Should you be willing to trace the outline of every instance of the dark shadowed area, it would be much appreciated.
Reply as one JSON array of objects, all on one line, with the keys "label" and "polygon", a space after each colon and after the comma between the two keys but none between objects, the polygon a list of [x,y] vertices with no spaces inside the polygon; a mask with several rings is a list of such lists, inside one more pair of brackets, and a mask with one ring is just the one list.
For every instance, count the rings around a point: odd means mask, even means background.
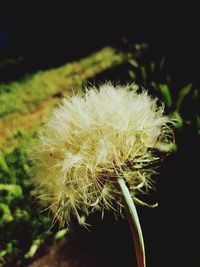
[{"label": "dark shadowed area", "polygon": [[[198,26],[199,22],[198,9],[194,1],[186,1],[180,4],[173,1],[162,0],[152,1],[141,0],[143,1],[129,1],[122,3],[114,3],[109,5],[101,3],[83,3],[69,1],[63,4],[48,3],[48,6],[40,5],[30,2],[23,6],[19,6],[13,3],[2,9],[1,8],[0,27],[0,60],[4,60],[4,64],[1,63],[1,80],[16,79],[23,75],[38,70],[61,65],[67,61],[77,59],[99,49],[104,46],[109,45],[123,49],[129,49],[134,43],[148,43],[151,47],[154,54],[158,57],[163,55],[168,57],[171,70],[173,74],[177,76],[177,80],[199,82],[198,72],[197,68],[199,60],[199,49]],[[7,64],[9,59],[14,59],[13,64]],[[19,62],[19,66],[15,68],[16,62]]]}]

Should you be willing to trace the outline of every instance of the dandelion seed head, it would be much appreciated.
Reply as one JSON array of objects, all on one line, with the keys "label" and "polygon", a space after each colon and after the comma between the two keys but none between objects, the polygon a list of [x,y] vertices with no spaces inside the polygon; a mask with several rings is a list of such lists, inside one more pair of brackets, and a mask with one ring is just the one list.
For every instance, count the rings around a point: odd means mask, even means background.
[{"label": "dandelion seed head", "polygon": [[170,118],[164,115],[164,105],[158,106],[157,100],[150,97],[145,90],[138,94],[137,87],[132,85],[122,86],[113,86],[110,82],[97,88],[87,89],[84,97],[74,96],[70,98],[65,98],[59,108],[55,110],[50,120],[44,128],[39,137],[38,145],[35,149],[34,155],[36,162],[34,180],[45,191],[44,198],[49,204],[57,219],[59,219],[61,223],[70,222],[72,214],[76,216],[79,222],[83,223],[82,213],[87,215],[95,210],[99,210],[103,214],[105,209],[121,210],[122,205],[120,191],[117,186],[117,179],[118,175],[123,176],[127,183],[133,197],[139,192],[143,190],[147,190],[152,186],[151,177],[154,171],[154,163],[158,161],[159,157],[156,153],[164,147],[168,147],[172,140],[171,130],[169,124],[171,123]]}]

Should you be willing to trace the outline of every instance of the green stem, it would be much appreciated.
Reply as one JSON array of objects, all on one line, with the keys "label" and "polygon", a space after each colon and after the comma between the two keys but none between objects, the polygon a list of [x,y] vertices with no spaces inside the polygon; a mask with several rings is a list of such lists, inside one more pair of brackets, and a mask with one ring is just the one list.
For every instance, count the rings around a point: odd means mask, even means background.
[{"label": "green stem", "polygon": [[125,203],[127,210],[127,218],[129,222],[132,235],[135,247],[136,256],[137,260],[137,266],[140,267],[146,267],[145,249],[144,244],[143,236],[142,231],[137,212],[136,208],[129,191],[125,183],[124,179],[120,176],[119,178],[118,176],[118,181],[119,185],[124,197]]}]

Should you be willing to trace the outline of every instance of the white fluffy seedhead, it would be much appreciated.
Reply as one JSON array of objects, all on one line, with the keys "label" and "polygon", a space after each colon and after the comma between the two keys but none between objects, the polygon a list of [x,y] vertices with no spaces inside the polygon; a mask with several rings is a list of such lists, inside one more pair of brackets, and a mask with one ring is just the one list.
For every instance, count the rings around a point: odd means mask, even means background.
[{"label": "white fluffy seedhead", "polygon": [[121,86],[114,87],[112,84],[106,84],[96,88],[87,89],[84,97],[74,96],[70,98],[65,98],[62,104],[58,109],[54,111],[52,118],[46,126],[40,136],[38,145],[35,150],[36,166],[36,173],[34,177],[35,182],[46,192],[41,197],[48,202],[57,219],[62,223],[69,222],[72,214],[76,216],[81,224],[81,213],[88,214],[95,210],[99,210],[103,213],[105,209],[111,209],[120,210],[122,206],[120,191],[117,186],[117,175],[123,176],[126,181],[132,196],[134,197],[139,190],[147,190],[151,183],[150,177],[154,170],[154,165],[159,159],[155,152],[161,150],[170,144],[171,140],[171,131],[168,125],[171,121],[168,117],[163,115],[163,105],[158,107],[155,99],[150,98],[145,90],[139,94],[133,85]]}]

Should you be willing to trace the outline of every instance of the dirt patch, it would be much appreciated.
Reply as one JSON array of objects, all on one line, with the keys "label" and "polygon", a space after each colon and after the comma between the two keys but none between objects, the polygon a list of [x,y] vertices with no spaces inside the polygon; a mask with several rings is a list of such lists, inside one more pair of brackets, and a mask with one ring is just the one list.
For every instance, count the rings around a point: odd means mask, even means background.
[{"label": "dirt patch", "polygon": [[82,230],[74,236],[63,240],[56,245],[51,246],[47,248],[43,256],[42,256],[32,263],[27,266],[30,267],[131,267],[136,266],[134,263],[134,247],[130,235],[129,229],[127,224],[125,220],[118,223],[112,219],[103,222],[96,226],[92,232],[86,230]]}]

